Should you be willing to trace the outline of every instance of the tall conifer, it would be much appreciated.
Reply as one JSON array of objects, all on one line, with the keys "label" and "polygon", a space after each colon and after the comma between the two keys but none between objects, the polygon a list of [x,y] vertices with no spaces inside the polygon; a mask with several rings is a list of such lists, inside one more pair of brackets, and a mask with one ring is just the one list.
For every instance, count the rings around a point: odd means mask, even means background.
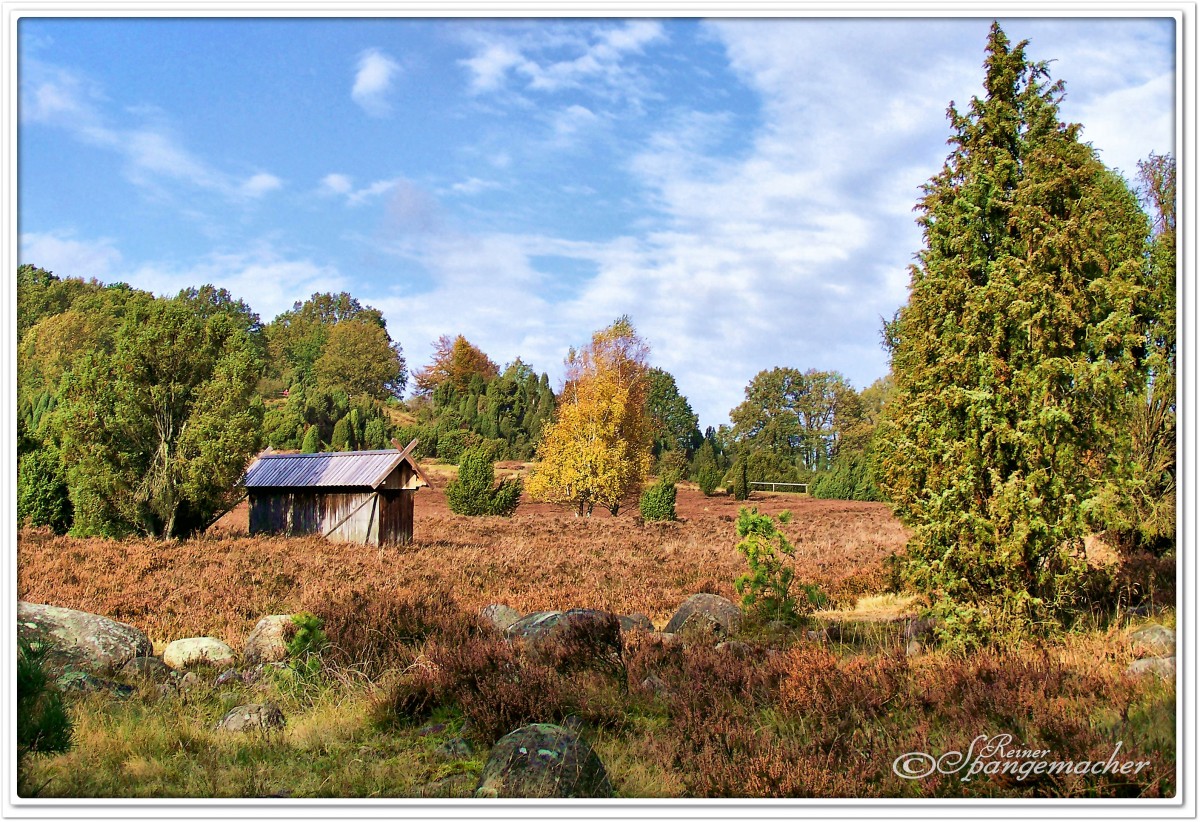
[{"label": "tall conifer", "polygon": [[1124,182],[1101,164],[1090,146],[1079,141],[1079,126],[1059,122],[1062,82],[1050,82],[1046,64],[1027,60],[1024,40],[1013,47],[999,26],[993,23],[987,45],[985,92],[963,115],[951,103],[952,151],[940,173],[927,183],[917,208],[925,242],[911,269],[910,299],[886,330],[896,388],[880,428],[883,480],[901,518],[913,530],[906,561],[907,578],[927,595],[950,629],[968,638],[1067,622],[1079,603],[1084,504],[1112,467],[1112,444],[1140,375],[1141,321],[1135,309],[1143,292],[1146,219]]}]

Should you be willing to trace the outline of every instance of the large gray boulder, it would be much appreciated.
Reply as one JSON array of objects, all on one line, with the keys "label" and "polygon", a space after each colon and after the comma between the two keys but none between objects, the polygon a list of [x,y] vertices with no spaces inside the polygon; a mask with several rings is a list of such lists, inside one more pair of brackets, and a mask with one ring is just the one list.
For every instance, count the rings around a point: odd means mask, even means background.
[{"label": "large gray boulder", "polygon": [[44,662],[50,669],[60,673],[69,670],[84,670],[107,675],[117,673],[131,659],[153,655],[153,645],[147,636],[136,628],[92,613],[42,604],[18,602],[18,638],[45,648]]},{"label": "large gray boulder", "polygon": [[487,798],[597,798],[612,797],[613,790],[603,764],[588,744],[570,731],[557,725],[539,723],[523,727],[508,734],[493,746],[483,770],[475,796]]},{"label": "large gray boulder", "polygon": [[243,655],[247,665],[286,661],[288,657],[288,644],[296,634],[298,627],[291,615],[271,615],[261,618],[247,638],[244,646]]},{"label": "large gray boulder", "polygon": [[233,667],[236,663],[236,657],[232,649],[225,643],[211,637],[195,637],[172,641],[164,651],[162,660],[170,669],[179,670],[201,664],[216,667]]},{"label": "large gray boulder", "polygon": [[513,623],[505,632],[510,641],[522,645],[537,659],[560,666],[583,667],[620,667],[622,658],[621,628],[618,618],[609,612],[590,609],[571,609],[566,611],[535,612]]},{"label": "large gray boulder", "polygon": [[1149,657],[1170,656],[1175,654],[1176,642],[1175,631],[1158,624],[1149,624],[1139,628],[1130,634],[1130,639],[1135,655],[1141,658]]},{"label": "large gray boulder", "polygon": [[665,628],[664,632],[717,642],[730,637],[738,631],[741,625],[742,615],[738,606],[726,598],[714,594],[700,593],[691,596],[679,607]]},{"label": "large gray boulder", "polygon": [[1137,677],[1148,675],[1156,675],[1165,679],[1173,680],[1176,676],[1176,659],[1173,655],[1169,657],[1154,657],[1135,660],[1128,666],[1127,671],[1130,675]]},{"label": "large gray boulder", "polygon": [[505,631],[514,624],[522,619],[522,614],[510,606],[502,604],[490,604],[481,609],[481,616],[493,624],[499,631]]}]

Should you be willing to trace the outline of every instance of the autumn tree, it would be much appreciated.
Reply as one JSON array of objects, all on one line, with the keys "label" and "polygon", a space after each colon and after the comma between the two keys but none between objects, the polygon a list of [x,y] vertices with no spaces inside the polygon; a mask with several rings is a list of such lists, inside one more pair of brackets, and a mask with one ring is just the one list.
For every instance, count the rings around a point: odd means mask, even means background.
[{"label": "autumn tree", "polygon": [[638,493],[651,465],[651,427],[646,414],[648,348],[626,316],[593,335],[591,344],[578,351],[571,349],[566,360],[566,383],[558,402],[554,421],[546,428],[537,452],[537,465],[531,475],[527,489],[531,498],[571,506],[579,516],[589,516],[597,504],[615,514],[624,502]]},{"label": "autumn tree", "polygon": [[1101,165],[1093,148],[1079,140],[1079,126],[1058,121],[1062,82],[1050,83],[1047,64],[1027,61],[1024,41],[1012,46],[998,24],[993,24],[986,47],[984,97],[973,98],[967,113],[949,106],[953,149],[942,170],[926,184],[918,208],[925,244],[912,268],[909,300],[886,330],[895,384],[877,433],[884,487],[911,533],[904,569],[907,580],[926,596],[948,630],[966,641],[1020,635],[1069,621],[1080,603],[1084,504],[1095,493],[1099,478],[1115,471],[1117,430],[1128,422],[1127,394],[1137,388],[1144,329],[1137,307],[1143,295],[1145,217],[1122,180]]},{"label": "autumn tree", "polygon": [[229,501],[250,456],[256,451],[263,410],[254,390],[262,366],[249,335],[230,312],[216,311],[205,317],[186,296],[140,303],[129,310],[116,334],[112,356],[102,352],[88,353],[63,380],[61,399],[52,423],[61,445],[77,533],[114,535],[133,531],[161,537],[185,536],[206,525]]},{"label": "autumn tree", "polygon": [[471,379],[478,376],[485,382],[499,375],[499,368],[484,352],[472,344],[461,334],[453,338],[443,334],[434,345],[435,351],[433,360],[414,375],[415,390],[420,394],[431,394],[437,387],[447,384],[456,392],[464,392],[468,389]]}]

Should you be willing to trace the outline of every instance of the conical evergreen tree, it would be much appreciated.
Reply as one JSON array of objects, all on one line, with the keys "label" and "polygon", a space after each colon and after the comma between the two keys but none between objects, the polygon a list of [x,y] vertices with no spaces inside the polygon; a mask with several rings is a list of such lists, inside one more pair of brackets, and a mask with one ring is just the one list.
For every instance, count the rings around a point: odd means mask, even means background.
[{"label": "conical evergreen tree", "polygon": [[1014,46],[994,23],[987,43],[985,97],[973,99],[966,115],[949,106],[953,149],[942,171],[927,184],[918,207],[926,244],[911,269],[910,299],[886,330],[897,389],[880,425],[882,478],[901,518],[912,530],[905,567],[910,582],[927,594],[948,625],[966,638],[992,637],[1068,622],[1079,603],[1084,505],[1111,467],[1111,444],[1125,414],[1124,396],[1139,381],[1140,318],[1135,309],[1143,287],[1146,219],[1124,182],[1102,165],[1089,145],[1079,142],[1079,127],[1058,122],[1062,82],[1050,83],[1046,64],[1027,61],[1024,41]]}]

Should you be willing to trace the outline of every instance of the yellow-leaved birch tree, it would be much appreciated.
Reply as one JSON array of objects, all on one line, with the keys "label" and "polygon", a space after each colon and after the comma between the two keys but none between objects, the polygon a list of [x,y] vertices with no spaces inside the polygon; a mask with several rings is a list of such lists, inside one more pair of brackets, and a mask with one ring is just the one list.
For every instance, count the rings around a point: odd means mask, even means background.
[{"label": "yellow-leaved birch tree", "polygon": [[651,467],[652,429],[645,410],[648,387],[648,346],[637,334],[628,317],[623,317],[592,336],[591,344],[580,350],[571,349],[566,360],[566,383],[557,405],[555,419],[544,432],[537,451],[537,461],[526,488],[532,499],[574,507],[577,516],[589,516],[598,504],[615,515],[624,501],[635,497]]}]

